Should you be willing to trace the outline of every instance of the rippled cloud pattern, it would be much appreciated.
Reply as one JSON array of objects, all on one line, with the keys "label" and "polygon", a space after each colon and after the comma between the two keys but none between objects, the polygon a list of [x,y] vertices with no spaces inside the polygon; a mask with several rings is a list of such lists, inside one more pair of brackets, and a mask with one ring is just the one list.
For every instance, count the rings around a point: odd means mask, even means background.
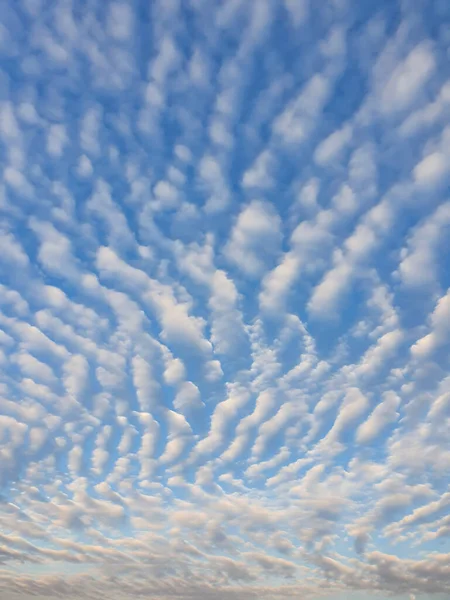
[{"label": "rippled cloud pattern", "polygon": [[450,4],[443,0],[319,0],[4,0],[0,12],[0,597],[6,600],[178,599],[447,600],[450,593]]}]

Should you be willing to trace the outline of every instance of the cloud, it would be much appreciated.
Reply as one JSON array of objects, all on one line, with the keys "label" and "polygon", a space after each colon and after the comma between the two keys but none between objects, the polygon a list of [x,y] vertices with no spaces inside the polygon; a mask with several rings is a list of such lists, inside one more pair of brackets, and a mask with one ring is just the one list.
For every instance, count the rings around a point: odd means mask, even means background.
[{"label": "cloud", "polygon": [[258,201],[254,201],[240,212],[224,252],[226,257],[245,274],[252,277],[256,277],[262,274],[268,261],[277,254],[281,239],[280,220],[275,210],[271,205]]},{"label": "cloud", "polygon": [[207,236],[203,245],[191,244],[187,247],[179,243],[176,247],[177,262],[181,271],[189,275],[196,283],[207,287],[209,294],[208,306],[211,316],[211,342],[213,343],[215,352],[222,354],[230,353],[236,345],[243,341],[245,335],[241,313],[238,308],[239,298],[235,283],[230,278],[224,270],[216,268],[215,263],[213,240],[211,236]]},{"label": "cloud", "polygon": [[113,247],[118,247],[127,246],[132,247],[135,243],[133,236],[130,231],[125,217],[111,198],[110,188],[106,182],[100,179],[96,181],[94,192],[87,203],[86,208],[94,215],[105,223],[109,231],[108,242]]},{"label": "cloud", "polygon": [[378,437],[385,427],[396,420],[399,415],[396,411],[398,408],[400,403],[400,399],[396,394],[392,393],[386,393],[384,399],[375,408],[369,417],[364,423],[360,425],[357,431],[356,438],[357,442],[362,444],[371,442]]},{"label": "cloud", "polygon": [[178,358],[171,358],[168,363],[164,372],[164,378],[166,382],[170,385],[175,385],[185,378],[185,368],[183,362]]},{"label": "cloud", "polygon": [[26,352],[23,352],[14,356],[10,359],[17,364],[24,375],[47,383],[53,383],[56,379],[53,371],[47,364],[40,361],[30,354]]},{"label": "cloud", "polygon": [[415,99],[432,75],[436,67],[436,62],[432,47],[426,42],[418,45],[410,51],[406,57],[395,68],[387,81],[381,94],[381,110],[386,113],[406,109]]},{"label": "cloud", "polygon": [[65,363],[63,367],[64,378],[63,381],[68,394],[72,396],[80,402],[81,395],[85,389],[89,372],[89,366],[86,358],[82,355],[72,355]]},{"label": "cloud", "polygon": [[439,119],[450,101],[450,85],[447,81],[441,88],[435,100],[418,109],[407,117],[401,125],[399,130],[402,135],[410,136],[416,134],[422,130],[439,122]]},{"label": "cloud", "polygon": [[211,422],[209,431],[207,435],[199,441],[193,451],[192,458],[205,454],[210,455],[216,451],[224,442],[226,431],[230,421],[237,416],[241,408],[246,405],[249,399],[249,395],[247,391],[236,385],[229,384],[228,394],[226,399],[217,404],[211,417]]},{"label": "cloud", "polygon": [[254,163],[244,174],[242,181],[243,186],[246,188],[265,188],[272,187],[273,183],[273,180],[270,172],[273,167],[274,159],[269,150],[264,150],[256,159]]},{"label": "cloud", "polygon": [[227,208],[231,200],[231,195],[221,166],[217,159],[209,155],[205,155],[201,160],[198,167],[200,179],[208,194],[208,198],[204,208],[207,213],[214,213],[222,211]]},{"label": "cloud", "polygon": [[337,415],[333,425],[324,438],[318,442],[313,452],[325,453],[339,451],[341,447],[339,442],[342,434],[352,423],[363,415],[367,410],[369,404],[367,399],[358,388],[351,388],[346,394]]},{"label": "cloud", "polygon": [[145,359],[138,355],[135,355],[132,360],[132,365],[133,381],[139,405],[141,411],[147,412],[156,405],[159,391],[159,386],[155,379],[151,366]]},{"label": "cloud", "polygon": [[394,215],[394,208],[385,198],[364,216],[351,235],[344,241],[343,249],[337,249],[334,254],[334,265],[324,276],[321,281],[314,289],[308,304],[311,314],[318,317],[333,314],[338,307],[342,297],[347,291],[358,274],[359,268],[370,258],[371,254],[378,246],[382,238],[391,228]]},{"label": "cloud", "polygon": [[336,160],[351,140],[352,134],[352,127],[346,124],[342,129],[335,132],[319,144],[314,154],[314,158],[316,163],[322,166],[325,166]]},{"label": "cloud", "polygon": [[448,172],[447,160],[445,155],[442,153],[437,151],[430,154],[424,158],[414,167],[413,174],[416,181],[419,185],[427,187],[433,185],[443,179],[444,175]]},{"label": "cloud", "polygon": [[418,286],[433,285],[437,279],[436,269],[438,262],[438,258],[437,254],[440,240],[446,229],[450,220],[450,203],[443,203],[425,220],[414,229],[408,240],[408,245],[402,250],[398,273],[403,283],[408,286]]},{"label": "cloud", "polygon": [[286,9],[288,10],[290,15],[292,18],[295,25],[298,26],[302,24],[306,21],[308,17],[309,9],[308,2],[301,0],[298,3],[293,0],[285,0]]},{"label": "cloud", "polygon": [[42,222],[32,218],[30,221],[30,227],[40,240],[40,246],[38,254],[38,259],[42,266],[51,273],[64,277],[75,279],[80,275],[76,264],[76,260],[73,255],[72,246],[70,240],[60,232],[49,222]]},{"label": "cloud", "polygon": [[6,232],[2,232],[2,245],[3,249],[2,254],[2,263],[5,263],[15,265],[20,268],[23,268],[27,266],[29,261],[27,256],[23,250],[20,245],[11,233]]},{"label": "cloud", "polygon": [[178,410],[182,412],[188,411],[194,408],[198,408],[204,406],[200,398],[200,393],[198,387],[190,381],[184,381],[180,386],[178,390],[174,399],[174,407]]},{"label": "cloud", "polygon": [[331,85],[329,80],[321,73],[316,73],[304,86],[302,90],[296,98],[291,101],[287,107],[276,119],[273,124],[273,134],[281,139],[280,140],[286,144],[300,144],[306,141],[313,129],[324,105],[329,96]]},{"label": "cloud", "polygon": [[447,194],[450,102],[444,16],[437,3],[401,2],[380,8],[351,0],[242,1],[161,0],[145,3],[108,0],[84,3],[81,13],[70,2],[7,2],[0,12],[0,153],[2,161],[0,176],[0,587],[5,598],[198,598],[227,600],[338,597],[450,597],[446,540],[450,532],[448,420],[450,414],[448,233],[450,220]]},{"label": "cloud", "polygon": [[429,355],[441,346],[445,345],[449,341],[450,327],[450,289],[438,302],[435,309],[430,317],[431,332],[421,338],[410,348],[413,355],[419,358]]},{"label": "cloud", "polygon": [[126,40],[132,35],[134,15],[126,3],[119,2],[115,2],[111,4],[108,17],[108,29],[111,36],[120,41]]}]

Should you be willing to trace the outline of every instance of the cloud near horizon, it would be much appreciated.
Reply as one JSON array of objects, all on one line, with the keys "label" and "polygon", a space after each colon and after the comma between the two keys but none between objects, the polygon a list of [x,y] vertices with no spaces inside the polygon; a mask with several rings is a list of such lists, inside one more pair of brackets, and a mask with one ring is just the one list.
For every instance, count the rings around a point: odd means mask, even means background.
[{"label": "cloud near horizon", "polygon": [[245,0],[61,1],[20,0],[4,3],[0,15],[0,484],[0,596],[6,600],[170,598],[376,600],[443,600],[450,596],[450,196],[450,126],[449,7],[443,2],[324,0]]}]

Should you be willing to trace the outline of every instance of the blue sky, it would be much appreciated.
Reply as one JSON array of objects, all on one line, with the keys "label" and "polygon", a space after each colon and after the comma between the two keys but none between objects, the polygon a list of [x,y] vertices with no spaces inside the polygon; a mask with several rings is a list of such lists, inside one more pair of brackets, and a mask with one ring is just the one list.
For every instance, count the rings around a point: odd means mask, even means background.
[{"label": "blue sky", "polygon": [[12,0],[3,2],[0,17],[0,590],[5,600],[124,598],[301,598],[307,600],[442,600],[450,595],[450,358],[450,4],[439,0],[360,2],[353,0],[141,0]]}]

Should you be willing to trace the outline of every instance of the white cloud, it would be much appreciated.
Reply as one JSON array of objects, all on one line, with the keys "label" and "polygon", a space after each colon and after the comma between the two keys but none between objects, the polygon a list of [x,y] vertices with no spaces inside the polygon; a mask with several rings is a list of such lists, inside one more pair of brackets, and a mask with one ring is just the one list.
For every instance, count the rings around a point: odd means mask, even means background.
[{"label": "white cloud", "polygon": [[192,431],[190,425],[183,416],[173,411],[167,411],[166,416],[168,423],[169,431],[168,440],[164,451],[159,459],[160,464],[168,464],[172,463],[180,457],[191,439],[192,435]]},{"label": "white cloud", "polygon": [[312,178],[302,187],[298,195],[296,203],[301,207],[307,210],[316,210],[318,207],[317,201],[320,188],[320,182],[318,178]]},{"label": "white cloud", "polygon": [[383,112],[388,113],[405,109],[415,101],[417,96],[422,90],[436,68],[436,60],[431,46],[427,43],[421,43],[414,48],[405,58],[402,62],[397,65],[383,87],[380,100],[381,102],[380,107]]},{"label": "white cloud", "polygon": [[325,454],[339,452],[341,449],[340,439],[343,432],[347,429],[368,410],[369,403],[365,395],[357,388],[350,388],[346,394],[340,407],[336,418],[333,425],[325,437],[321,439],[315,447],[313,453]]},{"label": "white cloud", "polygon": [[296,27],[305,23],[308,17],[309,13],[309,4],[308,0],[285,0],[285,5]]},{"label": "white cloud", "polygon": [[225,257],[247,275],[252,277],[256,277],[262,274],[268,261],[277,254],[281,240],[281,227],[280,219],[274,208],[270,204],[259,201],[254,201],[245,207],[239,215],[228,242],[224,250]]},{"label": "white cloud", "polygon": [[228,461],[235,461],[240,455],[248,444],[250,440],[249,434],[251,430],[261,424],[270,413],[275,406],[275,401],[273,391],[268,390],[259,394],[256,400],[254,411],[249,415],[240,421],[236,429],[236,436],[226,451],[221,456],[221,460]]},{"label": "white cloud", "polygon": [[400,135],[411,136],[418,133],[422,130],[433,125],[438,122],[445,112],[450,102],[450,82],[446,81],[440,90],[435,100],[431,102],[407,116],[399,129]]},{"label": "white cloud", "polygon": [[337,160],[343,151],[350,142],[352,138],[352,127],[348,124],[339,130],[332,133],[329,137],[322,141],[316,149],[314,155],[315,162],[321,166],[325,166]]},{"label": "white cloud", "polygon": [[47,150],[50,155],[55,157],[59,157],[61,156],[68,141],[67,135],[64,126],[60,125],[52,125],[49,129],[47,139]]},{"label": "white cloud", "polygon": [[135,268],[125,263],[112,249],[103,247],[97,251],[97,264],[100,271],[120,279],[133,289],[137,288],[142,296],[142,300],[154,310],[160,323],[162,339],[177,344],[192,346],[202,353],[211,354],[211,343],[204,338],[203,333],[205,322],[201,317],[194,317],[189,314],[190,306],[188,302],[179,302],[175,296],[173,288],[147,276],[144,271]]},{"label": "white cloud", "polygon": [[261,308],[268,310],[276,310],[283,306],[283,301],[295,280],[301,263],[294,253],[290,252],[285,254],[281,262],[271,271],[264,277],[260,297]]},{"label": "white cloud", "polygon": [[86,204],[86,208],[94,215],[105,223],[109,231],[109,244],[113,247],[131,247],[135,245],[134,237],[129,229],[127,221],[124,215],[113,200],[111,196],[110,186],[100,178],[95,185],[94,192]]},{"label": "white cloud", "polygon": [[40,241],[40,246],[38,254],[38,258],[43,267],[51,273],[64,277],[75,279],[79,277],[79,272],[76,261],[73,255],[72,245],[69,239],[54,227],[51,223],[39,221],[33,217],[29,223],[30,228],[38,237]]},{"label": "white cloud", "polygon": [[300,93],[275,120],[273,124],[273,131],[275,135],[280,137],[282,141],[288,144],[296,144],[303,143],[309,136],[314,127],[323,107],[329,96],[331,87],[330,82],[324,75],[319,73],[313,76],[305,85]]},{"label": "white cloud", "polygon": [[205,155],[201,160],[198,167],[199,176],[200,180],[208,195],[204,208],[206,213],[211,214],[221,212],[227,208],[231,200],[231,196],[225,176],[223,168],[217,159],[210,155]]},{"label": "white cloud", "polygon": [[158,440],[160,427],[158,422],[153,417],[150,413],[141,412],[136,414],[141,424],[142,429],[141,436],[141,443],[137,455],[140,462],[140,466],[139,479],[147,479],[151,477],[155,468],[154,457],[156,446]]},{"label": "white cloud", "polygon": [[171,385],[175,385],[184,379],[186,374],[185,367],[182,361],[178,358],[170,358],[166,365],[166,368],[164,372],[164,378],[167,384]]},{"label": "white cloud", "polygon": [[14,329],[22,343],[23,347],[31,352],[35,351],[38,353],[48,353],[54,356],[58,359],[64,359],[68,357],[69,353],[65,347],[56,343],[42,332],[39,328],[24,322],[14,323]]},{"label": "white cloud", "polygon": [[151,366],[145,359],[138,355],[133,357],[132,362],[133,382],[135,387],[140,409],[143,412],[147,412],[156,405],[159,392],[159,386],[155,379]]},{"label": "white cloud", "polygon": [[200,392],[196,385],[189,381],[186,381],[181,384],[178,390],[174,399],[174,407],[179,411],[183,413],[191,410],[195,408],[199,408],[203,406],[200,396]]},{"label": "white cloud", "polygon": [[430,355],[440,347],[446,345],[450,340],[450,289],[446,294],[440,298],[429,320],[431,331],[426,335],[418,340],[410,349],[414,357],[421,358]]},{"label": "white cloud", "polygon": [[[302,272],[312,273],[321,268],[324,260],[333,249],[334,230],[340,226],[355,212],[357,205],[353,191],[348,185],[344,184],[332,199],[332,207],[317,211],[309,220],[301,220],[291,235],[290,241],[291,247],[284,255],[277,266],[264,277],[260,294],[260,304],[263,309],[274,313],[284,308],[290,291],[301,276]],[[332,271],[329,278],[336,280],[341,279],[344,287],[346,274],[351,270],[350,265],[346,265],[341,253],[335,249],[334,258],[336,264],[342,263],[339,270],[335,275]],[[315,206],[318,189],[318,184],[312,179],[302,191],[308,195],[312,194]],[[374,211],[375,218],[373,224],[369,213],[367,220],[373,228],[378,227],[377,220],[380,216]],[[353,238],[349,237],[349,246],[354,247]],[[360,238],[365,238],[362,226]],[[383,216],[383,210],[379,210],[380,215]],[[333,284],[332,280],[327,285]],[[355,235],[360,232],[356,230]]]},{"label": "white cloud", "polygon": [[182,161],[186,163],[187,163],[191,162],[192,158],[192,154],[190,150],[185,146],[181,144],[178,144],[175,148],[175,155]]},{"label": "white cloud", "polygon": [[217,405],[211,417],[211,423],[208,435],[199,441],[193,451],[191,456],[195,458],[202,455],[212,455],[224,442],[224,438],[229,421],[237,417],[240,410],[247,404],[249,397],[247,390],[228,384],[228,397]]},{"label": "white cloud", "polygon": [[21,246],[14,237],[11,233],[5,232],[1,232],[2,246],[2,250],[1,257],[2,263],[8,263],[10,262],[17,265],[19,267],[23,268],[27,266],[29,262],[28,257]]},{"label": "white cloud", "polygon": [[396,420],[399,416],[397,410],[400,404],[400,398],[393,392],[386,392],[384,395],[383,400],[378,404],[365,422],[360,425],[357,431],[356,437],[357,443],[366,444],[371,442],[377,438],[385,427]]},{"label": "white cloud", "polygon": [[68,394],[73,396],[76,400],[80,401],[81,396],[85,389],[87,384],[87,380],[89,373],[89,366],[86,359],[83,355],[79,354],[70,357],[64,364],[63,370],[64,374],[64,385]]},{"label": "white cloud", "polygon": [[26,352],[20,352],[22,353],[11,356],[11,360],[17,364],[24,375],[27,377],[50,384],[55,383],[56,379],[54,372],[47,364],[40,361],[30,354]]},{"label": "white cloud", "polygon": [[429,187],[434,185],[442,180],[449,170],[447,157],[441,152],[437,151],[428,155],[424,158],[414,167],[413,174],[416,181],[420,186]]},{"label": "white cloud", "polygon": [[273,186],[274,181],[271,175],[271,171],[275,162],[274,158],[269,150],[265,150],[258,156],[251,167],[243,174],[242,184],[244,188],[251,188],[262,189],[269,188]]},{"label": "white cloud", "polygon": [[353,372],[357,377],[370,377],[377,373],[386,363],[386,362],[396,354],[400,345],[404,339],[404,334],[399,328],[386,333],[379,338],[374,345],[367,350],[362,357],[360,363]]},{"label": "white cloud", "polygon": [[254,461],[259,460],[265,451],[270,440],[277,434],[287,426],[289,422],[298,417],[299,412],[298,408],[293,403],[285,402],[275,414],[260,425],[257,436],[252,447],[251,454]]},{"label": "white cloud", "polygon": [[156,199],[156,203],[155,207],[161,210],[167,210],[174,209],[178,207],[180,203],[180,193],[176,187],[171,183],[165,180],[160,180],[155,186],[153,192]]},{"label": "white cloud", "polygon": [[314,289],[308,304],[308,308],[312,315],[319,317],[333,316],[343,296],[358,273],[360,266],[365,263],[379,243],[380,239],[390,230],[395,213],[394,207],[384,198],[380,203],[369,211],[357,226],[354,231],[345,241],[342,249],[336,249],[334,255],[334,267],[324,275],[322,280]]},{"label": "white cloud", "polygon": [[429,286],[434,284],[437,278],[436,270],[438,245],[450,222],[450,203],[447,202],[442,204],[424,221],[415,228],[409,238],[407,246],[401,251],[401,261],[398,268],[398,274],[404,284],[408,286]]},{"label": "white cloud", "polygon": [[204,369],[205,371],[205,378],[209,381],[214,382],[220,379],[223,375],[223,371],[221,366],[220,361],[216,360],[206,361]]},{"label": "white cloud", "polygon": [[120,41],[127,40],[132,35],[133,27],[133,14],[129,6],[123,2],[111,2],[108,18],[108,31],[112,37]]},{"label": "white cloud", "polygon": [[109,441],[112,431],[112,427],[106,424],[98,434],[95,442],[96,446],[92,453],[92,471],[97,475],[102,475],[106,465],[109,459],[109,452],[105,447]]},{"label": "white cloud", "polygon": [[71,472],[75,475],[77,475],[81,472],[83,456],[83,451],[80,446],[76,445],[69,451],[68,456],[68,467]]}]

